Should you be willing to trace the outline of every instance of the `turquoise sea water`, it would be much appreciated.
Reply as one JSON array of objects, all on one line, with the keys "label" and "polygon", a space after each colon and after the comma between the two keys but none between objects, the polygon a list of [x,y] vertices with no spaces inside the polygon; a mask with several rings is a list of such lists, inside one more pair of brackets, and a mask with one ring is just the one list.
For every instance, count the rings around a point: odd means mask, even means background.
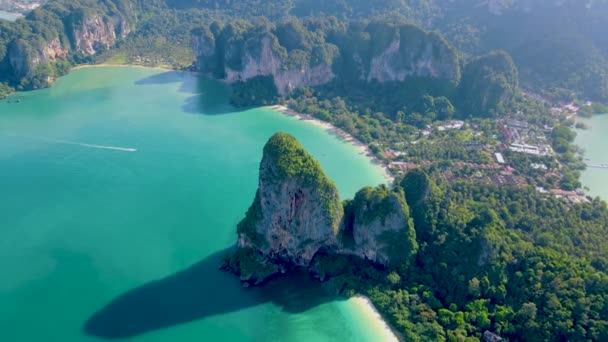
[{"label": "turquoise sea water", "polygon": [[61,79],[50,89],[14,95],[0,103],[0,266],[0,341],[91,341],[113,338],[129,338],[134,341],[378,341],[380,337],[354,303],[330,296],[305,277],[278,281],[259,289],[243,289],[236,277],[217,270],[220,258],[235,241],[235,227],[253,199],[257,185],[258,167],[265,141],[277,130],[293,134],[320,161],[328,175],[336,181],[343,198],[352,197],[358,188],[383,182],[384,172],[348,144],[310,124],[262,108],[239,112],[227,104],[227,89],[219,83],[181,74],[147,68],[82,68]]},{"label": "turquoise sea water", "polygon": [[[606,153],[606,146],[608,146],[608,137],[605,132],[608,132],[608,114],[597,115],[589,119],[581,120],[590,128],[586,130],[578,130],[575,143],[585,149],[585,157],[588,163],[597,164],[608,164],[608,153]],[[603,199],[608,201],[608,169],[592,168],[588,167],[583,173],[581,179],[583,185],[590,188],[589,194],[593,196],[599,196]]]},{"label": "turquoise sea water", "polygon": [[18,13],[14,13],[2,11],[0,9],[0,19],[6,19],[4,20],[14,21],[22,16],[22,15]]}]

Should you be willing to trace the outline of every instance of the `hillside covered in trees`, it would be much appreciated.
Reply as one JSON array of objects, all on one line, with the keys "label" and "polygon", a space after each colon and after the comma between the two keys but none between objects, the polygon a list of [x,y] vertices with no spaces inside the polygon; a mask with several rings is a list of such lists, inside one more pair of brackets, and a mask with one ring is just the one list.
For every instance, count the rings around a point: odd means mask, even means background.
[{"label": "hillside covered in trees", "polygon": [[278,133],[266,144],[260,168],[260,185],[252,205],[238,227],[238,251],[226,259],[224,268],[239,275],[246,284],[259,284],[275,275],[305,268],[336,292],[366,294],[406,341],[478,341],[488,332],[516,341],[603,341],[608,337],[608,246],[604,238],[608,228],[608,209],[605,202],[598,200],[572,206],[559,199],[544,197],[532,188],[500,187],[468,181],[447,182],[440,177],[438,168],[416,169],[397,180],[391,189],[385,186],[361,189],[353,199],[340,204],[335,186],[324,174],[319,164],[290,135]]},{"label": "hillside covered in trees", "polygon": [[[382,17],[398,18],[431,32],[438,31],[457,49],[461,66],[476,58],[496,50],[503,50],[509,53],[519,71],[520,84],[526,89],[554,99],[568,100],[574,97],[599,101],[608,101],[608,43],[603,32],[607,31],[608,2],[604,1],[549,0],[533,1],[494,0],[481,3],[474,0],[453,1],[443,0],[380,1],[344,0],[335,1],[283,0],[264,1],[256,0],[155,0],[151,1],[131,0],[83,0],[73,1],[53,0],[48,4],[30,13],[27,18],[11,24],[3,20],[0,26],[0,67],[3,77],[0,82],[15,88],[30,89],[45,86],[52,78],[63,73],[67,67],[53,64],[56,56],[42,51],[57,50],[57,45],[71,53],[61,52],[58,56],[72,64],[104,60],[126,63],[160,64],[180,68],[188,66],[195,58],[190,48],[190,31],[208,25],[215,20],[226,22],[236,18],[266,17],[269,21],[278,23],[290,17],[309,18],[334,17],[343,22],[359,21]],[[106,24],[121,18],[123,30],[104,29],[108,35],[115,30],[117,41],[105,40],[97,45],[105,49],[88,48],[83,56],[79,55],[74,34],[75,19],[84,15],[88,18],[103,18]],[[18,52],[42,56],[42,61],[51,61],[51,65],[32,70],[21,68],[16,74],[14,63],[8,61],[7,52],[15,37],[22,40]],[[91,59],[93,49],[98,57]],[[106,51],[112,45],[112,51]]]},{"label": "hillside covered in trees", "polygon": [[463,61],[498,50],[504,50],[511,54],[520,71],[522,84],[525,88],[558,99],[567,99],[576,96],[599,101],[608,101],[608,42],[604,33],[608,30],[608,1],[548,0],[529,1],[521,0],[494,0],[483,2],[472,0],[453,1],[447,0],[413,0],[409,1],[393,0],[348,0],[330,1],[308,0],[276,0],[261,6],[259,1],[251,0],[206,0],[202,1],[169,1],[169,6],[180,8],[203,8],[236,16],[265,16],[273,20],[283,19],[287,15],[303,18],[333,16],[341,20],[355,20],[387,15],[399,15],[428,30],[438,30],[460,51]]}]

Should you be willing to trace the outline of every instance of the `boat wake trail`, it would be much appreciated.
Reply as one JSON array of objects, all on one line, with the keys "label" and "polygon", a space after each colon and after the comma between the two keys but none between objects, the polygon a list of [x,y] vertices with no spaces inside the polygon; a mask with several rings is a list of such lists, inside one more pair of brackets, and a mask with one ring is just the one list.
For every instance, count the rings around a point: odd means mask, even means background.
[{"label": "boat wake trail", "polygon": [[74,144],[85,147],[103,149],[113,150],[127,152],[135,152],[138,150],[134,148],[121,147],[109,146],[97,145],[82,143],[74,143]]},{"label": "boat wake trail", "polygon": [[63,140],[49,138],[39,137],[34,137],[36,138],[30,137],[33,139],[46,141],[59,144],[73,145],[90,148],[102,149],[118,151],[127,152],[137,152],[137,149],[133,148],[126,147],[112,146],[101,145],[91,144],[86,143]]}]

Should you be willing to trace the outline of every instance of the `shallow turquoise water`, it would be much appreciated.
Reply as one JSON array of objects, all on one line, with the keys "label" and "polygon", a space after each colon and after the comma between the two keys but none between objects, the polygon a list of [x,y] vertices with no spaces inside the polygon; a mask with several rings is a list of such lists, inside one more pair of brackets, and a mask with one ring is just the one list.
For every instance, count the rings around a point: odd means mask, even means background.
[{"label": "shallow turquoise water", "polygon": [[[608,137],[605,132],[608,132],[608,114],[597,115],[589,119],[582,120],[590,128],[586,130],[578,130],[575,143],[585,149],[585,157],[588,163],[597,164],[608,164],[608,153],[606,153],[606,146],[608,146]],[[582,174],[581,180],[584,186],[590,188],[589,194],[593,196],[600,196],[603,200],[608,200],[608,169],[588,168]]]},{"label": "shallow turquoise water", "polygon": [[2,11],[0,9],[0,19],[6,19],[4,20],[14,21],[22,16],[22,15],[18,13],[14,13]]},{"label": "shallow turquoise water", "polygon": [[349,145],[315,126],[262,108],[238,112],[227,103],[225,86],[189,75],[148,69],[115,67],[78,70],[61,79],[50,89],[15,95],[0,104],[0,270],[0,341],[91,341],[103,338],[129,337],[134,341],[375,341],[380,338],[352,302],[330,297],[305,278],[280,281],[262,289],[243,289],[235,277],[217,270],[219,259],[235,241],[235,226],[253,199],[257,184],[258,167],[265,141],[277,130],[294,134],[321,163],[329,176],[335,180],[343,198],[352,197],[358,188],[383,182],[383,171]]}]

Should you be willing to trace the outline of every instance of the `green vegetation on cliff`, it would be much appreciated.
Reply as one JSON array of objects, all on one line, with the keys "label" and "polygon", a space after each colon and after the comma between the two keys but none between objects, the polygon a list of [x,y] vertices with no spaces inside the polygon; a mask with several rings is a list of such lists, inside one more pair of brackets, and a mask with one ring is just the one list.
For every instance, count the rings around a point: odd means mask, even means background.
[{"label": "green vegetation on cliff", "polygon": [[302,182],[305,186],[309,186],[321,190],[327,187],[335,188],[335,184],[329,179],[325,175],[320,164],[310,155],[294,137],[286,133],[279,132],[273,135],[264,147],[264,155],[263,160],[271,164],[278,177],[275,181],[280,182],[289,179],[294,179]]},{"label": "green vegetation on cliff", "polygon": [[127,34],[130,29],[129,20],[133,14],[133,3],[129,0],[106,0],[102,1],[88,0],[55,0],[29,13],[26,17],[15,22],[0,21],[0,80],[19,90],[28,90],[46,87],[56,78],[66,73],[75,64],[92,61],[91,55],[107,48],[113,44],[117,38]]},{"label": "green vegetation on cliff", "polygon": [[[409,341],[457,341],[461,340],[480,341],[487,330],[511,340],[539,341],[544,340],[587,340],[600,341],[608,338],[608,246],[603,238],[608,228],[608,207],[600,199],[573,205],[556,198],[543,196],[531,188],[488,185],[466,180],[446,183],[437,168],[412,170],[396,182],[393,189],[384,186],[361,189],[352,201],[345,201],[341,237],[344,249],[353,251],[352,255],[332,254],[331,249],[318,254],[308,267],[331,288],[349,295],[357,293],[366,294],[389,321]],[[304,178],[315,179],[318,168],[292,136],[279,133],[272,138],[265,149],[265,157],[274,162],[277,170],[277,181],[283,182],[298,176],[300,167]],[[276,271],[266,260],[246,249],[241,254],[245,267],[241,275],[247,277],[251,270]],[[363,261],[381,253],[389,253],[388,262],[372,263]],[[571,140],[571,133],[558,127],[555,133],[560,139]]]},{"label": "green vegetation on cliff", "polygon": [[494,116],[498,113],[504,113],[506,108],[511,102],[519,90],[518,72],[510,56],[504,52],[494,52],[478,58],[470,62],[465,68],[462,81],[460,85],[460,99],[463,109],[469,113],[480,114],[483,116]]},{"label": "green vegetation on cliff", "polygon": [[[608,226],[608,210],[605,203],[595,199],[592,203],[572,206],[558,199],[545,197],[530,189],[521,190],[514,187],[499,187],[464,181],[448,184],[421,170],[414,170],[400,184],[406,187],[406,196],[414,217],[424,217],[415,222],[419,247],[415,263],[409,267],[381,269],[360,265],[356,268],[345,268],[342,273],[332,267],[330,286],[352,293],[366,293],[383,314],[409,341],[451,341],[464,340],[479,341],[486,330],[512,340],[534,341],[541,340],[604,340],[608,331],[608,248],[603,237]],[[399,249],[403,240],[395,239],[392,245]],[[334,265],[328,260],[319,265]]]},{"label": "green vegetation on cliff", "polygon": [[[328,223],[333,229],[334,236],[338,233],[341,211],[336,184],[325,175],[319,162],[312,157],[293,136],[281,132],[273,135],[264,147],[262,161],[260,165],[260,182],[266,182],[270,184],[280,184],[284,182],[292,182],[303,188],[313,189],[321,198],[318,204],[329,221]],[[263,242],[254,229],[255,225],[261,220],[261,200],[259,190],[244,219],[238,224],[238,233],[245,232],[254,243]]]},{"label": "green vegetation on cliff", "polygon": [[[350,213],[352,217],[352,228],[348,224],[344,225],[345,234],[352,233],[355,245],[367,244],[359,248],[368,249],[372,246],[377,249],[376,254],[387,255],[387,264],[399,267],[403,267],[412,263],[418,249],[414,227],[414,223],[410,215],[410,210],[405,198],[402,188],[389,189],[385,184],[375,188],[366,187],[357,192],[354,199],[346,203],[345,213]],[[375,240],[371,245],[369,240]]]}]

